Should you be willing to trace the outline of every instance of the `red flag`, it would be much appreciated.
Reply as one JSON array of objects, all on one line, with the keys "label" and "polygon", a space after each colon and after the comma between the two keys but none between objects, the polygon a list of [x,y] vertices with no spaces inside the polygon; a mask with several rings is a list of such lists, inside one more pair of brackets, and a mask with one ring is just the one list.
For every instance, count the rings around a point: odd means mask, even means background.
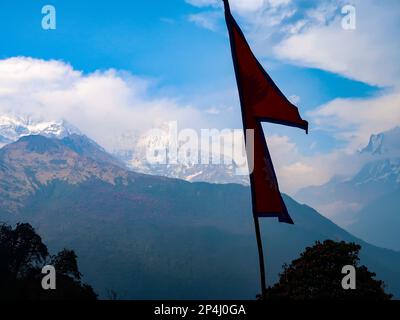
[{"label": "red flag", "polygon": [[[278,217],[280,222],[294,224],[282,199],[272,161],[268,149],[261,122],[271,122],[301,128],[308,132],[308,122],[302,119],[296,106],[289,102],[260,64],[252,52],[241,30],[230,12],[228,0],[223,0],[225,7],[225,16],[229,34],[233,59],[241,105],[244,130],[254,129],[254,154],[248,154],[249,162],[253,163],[253,169],[250,175],[253,205],[253,214],[259,217]],[[253,157],[253,162],[249,157]]]}]

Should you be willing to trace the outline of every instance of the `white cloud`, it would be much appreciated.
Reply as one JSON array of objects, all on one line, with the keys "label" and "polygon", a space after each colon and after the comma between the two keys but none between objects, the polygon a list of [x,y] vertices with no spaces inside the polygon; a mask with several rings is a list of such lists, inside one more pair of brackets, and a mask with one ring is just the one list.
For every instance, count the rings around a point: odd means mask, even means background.
[{"label": "white cloud", "polygon": [[357,151],[345,149],[347,148],[333,150],[326,153],[315,153],[311,155],[304,155],[302,151],[298,149],[297,145],[286,136],[277,135],[267,136],[267,141],[280,185],[282,191],[291,195],[295,195],[297,191],[307,186],[316,185],[321,185],[327,182],[334,176],[341,176],[346,177],[352,175],[360,169],[370,158],[369,156],[360,155]]},{"label": "white cloud", "polygon": [[[315,149],[311,156],[304,155],[304,151],[299,149],[288,137],[275,135],[267,138],[268,143],[281,187],[283,191],[293,195],[300,189],[312,185],[322,185],[335,176],[351,176],[358,172],[365,163],[372,159],[367,155],[361,155],[358,151],[367,145],[371,134],[387,131],[400,124],[400,93],[388,93],[374,98],[358,99],[337,99],[326,104],[309,113],[307,117],[315,127],[310,136],[317,135],[322,131],[332,135],[345,143],[344,147],[323,153],[315,153]],[[329,216],[333,217],[339,207],[343,208],[343,204],[318,209],[324,209]],[[355,204],[348,204],[349,206],[353,208]],[[315,148],[311,144],[310,149]]]},{"label": "white cloud", "polygon": [[330,102],[309,113],[313,124],[317,126],[317,129],[332,131],[337,138],[348,142],[348,149],[355,150],[366,145],[371,134],[386,131],[400,124],[400,93],[392,93],[373,98],[363,99],[337,99]]},{"label": "white cloud", "polygon": [[234,9],[236,9],[246,11],[252,11],[259,10],[263,5],[266,1],[262,0],[233,0],[235,1],[231,1],[231,4]]},{"label": "white cloud", "polygon": [[[349,78],[361,81],[372,85],[385,86],[399,86],[400,82],[399,76],[400,72],[400,43],[397,39],[400,26],[399,14],[400,10],[400,2],[391,0],[383,0],[378,2],[369,0],[354,0],[354,5],[356,12],[356,30],[344,30],[341,23],[343,16],[337,11],[341,6],[327,7],[327,3],[331,4],[336,2],[330,1],[319,7],[308,12],[308,18],[313,18],[321,23],[315,23],[293,35],[289,36],[277,44],[274,50],[276,55],[280,58],[304,66],[314,67],[340,74]],[[334,18],[331,17],[334,12]]]},{"label": "white cloud", "polygon": [[[231,0],[230,3],[231,7],[235,10],[246,11],[252,11],[260,9],[266,1],[264,0]],[[217,7],[221,7],[222,5],[222,0],[184,0],[188,3],[195,6],[199,7],[212,6]],[[280,2],[283,0],[276,0],[272,2]]]},{"label": "white cloud", "polygon": [[127,73],[110,70],[103,72],[97,72],[87,75],[75,70],[69,65],[60,61],[46,61],[22,57],[0,60],[0,113],[10,113],[28,115],[45,120],[53,120],[64,119],[72,123],[89,136],[107,148],[109,148],[114,140],[112,135],[117,136],[131,130],[145,131],[152,127],[168,121],[176,121],[183,126],[193,128],[200,128],[215,124],[215,118],[190,105],[181,105],[178,100],[166,97],[153,98],[148,96],[148,90],[151,82],[139,78]]},{"label": "white cloud", "polygon": [[213,31],[217,30],[218,22],[221,15],[219,12],[205,12],[203,13],[193,14],[188,16],[188,20],[194,23],[203,28]]},{"label": "white cloud", "polygon": [[218,115],[222,112],[221,111],[220,109],[215,107],[212,107],[208,109],[207,108],[206,113],[213,115]]},{"label": "white cloud", "polygon": [[362,205],[355,202],[350,202],[336,201],[331,203],[322,205],[314,205],[314,208],[320,212],[322,212],[325,216],[333,221],[340,226],[345,228],[348,227],[357,221],[357,214],[362,207]]},{"label": "white cloud", "polygon": [[291,194],[293,194],[301,188],[305,186],[321,183],[325,182],[326,177],[324,169],[322,172],[314,165],[309,165],[310,160],[302,156],[294,143],[290,141],[288,136],[272,135],[267,137],[267,141],[280,185],[282,191]]},{"label": "white cloud", "polygon": [[283,173],[288,179],[289,177],[291,178],[295,175],[308,175],[312,173],[313,173],[314,170],[313,167],[307,164],[300,162],[296,162],[292,164],[284,167],[283,169]]},{"label": "white cloud", "polygon": [[[230,0],[229,2],[232,10],[240,14],[244,14],[251,13],[258,10],[266,8],[276,8],[289,5],[293,0]],[[223,7],[222,0],[184,0],[188,3],[194,6],[199,7],[205,7],[209,6],[216,7]]]},{"label": "white cloud", "polygon": [[[344,16],[341,12],[342,7],[349,4],[346,0],[326,0],[306,3],[302,1],[276,0],[230,0],[231,6],[237,15],[257,54],[263,56],[275,55],[279,59],[297,64],[301,66],[313,67],[339,74],[343,76],[373,85],[384,86],[399,86],[400,62],[400,43],[397,39],[400,26],[399,14],[400,10],[400,2],[396,0],[382,0],[378,2],[371,0],[355,0],[351,2],[356,10],[356,30],[343,30],[341,21]],[[221,8],[222,0],[185,0],[190,4],[200,7],[212,6]]]},{"label": "white cloud", "polygon": [[[335,150],[326,154],[322,154],[313,159],[304,158],[299,152],[293,155],[294,149],[286,154],[294,159],[288,163],[284,161],[285,156],[275,156],[282,176],[289,176],[295,171],[302,172],[305,180],[297,179],[304,184],[327,180],[336,172],[347,171],[340,168],[337,164],[350,168],[357,169],[348,153],[352,154],[359,148],[367,143],[371,134],[387,130],[399,124],[400,104],[399,98],[400,72],[400,44],[397,33],[400,28],[400,2],[395,0],[383,0],[378,2],[371,0],[355,0],[350,3],[356,7],[356,30],[343,30],[341,21],[343,17],[341,9],[350,2],[343,0],[325,0],[312,2],[296,1],[271,1],[249,2],[248,6],[255,11],[242,10],[236,1],[230,0],[231,4],[258,57],[273,55],[286,63],[290,62],[298,65],[316,68],[339,74],[343,76],[370,84],[389,88],[379,96],[362,99],[337,99],[319,107],[308,115],[310,121],[316,134],[321,131],[347,143],[343,150]],[[218,5],[218,1],[195,1],[197,6]],[[279,149],[272,143],[271,149],[277,148],[271,155],[279,154]],[[313,174],[305,174],[310,165],[314,170]],[[296,189],[295,182],[287,189]],[[289,142],[280,140],[281,145]]]}]

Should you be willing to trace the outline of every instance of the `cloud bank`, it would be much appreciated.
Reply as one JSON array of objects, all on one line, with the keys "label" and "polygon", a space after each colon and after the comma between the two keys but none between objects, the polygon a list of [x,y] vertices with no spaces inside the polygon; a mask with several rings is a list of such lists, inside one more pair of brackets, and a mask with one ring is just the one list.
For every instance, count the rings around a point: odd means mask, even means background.
[{"label": "cloud bank", "polygon": [[47,61],[23,57],[16,57],[0,61],[0,113],[7,113],[25,115],[44,120],[53,120],[64,119],[75,125],[83,132],[107,148],[111,148],[115,137],[131,131],[141,132],[169,121],[176,121],[184,127],[199,128],[210,126],[215,122],[212,116],[190,105],[181,105],[177,99],[166,97],[150,97],[149,90],[153,82],[136,77],[129,73],[112,70],[87,74],[74,70],[72,66],[60,61]]}]

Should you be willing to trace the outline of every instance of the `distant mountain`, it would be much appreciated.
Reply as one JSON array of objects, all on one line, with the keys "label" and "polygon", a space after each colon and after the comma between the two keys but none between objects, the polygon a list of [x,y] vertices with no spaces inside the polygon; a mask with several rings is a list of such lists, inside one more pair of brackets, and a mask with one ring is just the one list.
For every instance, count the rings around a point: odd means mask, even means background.
[{"label": "distant mountain", "polygon": [[347,216],[349,224],[355,223],[358,218],[358,212],[372,202],[384,195],[392,192],[396,190],[400,187],[400,158],[387,159],[372,161],[363,166],[361,170],[353,177],[349,179],[344,179],[337,176],[327,183],[321,186],[312,186],[301,189],[295,196],[299,201],[310,204],[320,210],[324,211],[333,215],[342,216],[341,219],[345,221],[343,216]]},{"label": "distant mountain", "polygon": [[[134,173],[120,166],[99,147],[96,151],[94,145],[87,145],[79,139],[53,139],[31,135],[9,145],[0,150],[0,220],[10,223],[21,221],[32,223],[52,250],[67,247],[74,248],[79,256],[80,268],[86,276],[85,280],[93,284],[96,291],[104,297],[107,289],[115,290],[122,299],[192,299],[199,298],[216,299],[253,298],[258,291],[257,254],[251,216],[250,191],[248,187],[234,184],[219,185],[204,183],[191,183],[179,180]],[[327,239],[353,241],[362,244],[362,261],[382,279],[386,281],[389,291],[400,297],[400,253],[375,247],[360,240],[340,228],[308,206],[299,204],[289,197],[283,197],[295,222],[295,226],[280,224],[271,219],[263,219],[262,226],[267,253],[268,277],[270,283],[276,280],[283,263],[289,262],[314,241]]]},{"label": "distant mountain", "polygon": [[382,155],[389,154],[393,152],[399,152],[400,148],[400,125],[388,131],[371,136],[369,143],[365,148],[361,150],[361,153],[366,153],[376,155]]},{"label": "distant mountain", "polygon": [[[183,163],[167,165],[158,165],[150,163],[147,159],[146,154],[147,148],[157,145],[163,144],[167,145],[166,137],[162,137],[161,141],[147,135],[135,133],[128,133],[118,137],[114,137],[114,147],[109,151],[129,168],[137,172],[148,174],[177,178],[193,182],[228,183],[237,183],[247,185],[249,184],[248,176],[236,175],[237,166],[233,160],[228,164],[201,164]],[[0,115],[0,147],[16,141],[22,137],[32,135],[40,135],[51,138],[62,139],[70,135],[83,135],[79,130],[66,121],[46,121],[34,120],[28,117],[9,115]]]},{"label": "distant mountain", "polygon": [[249,180],[248,176],[240,175],[235,174],[238,167],[233,159],[227,159],[225,163],[222,154],[214,154],[214,159],[220,159],[219,165],[212,161],[212,157],[210,154],[210,164],[204,164],[192,163],[189,161],[181,161],[177,164],[160,165],[149,162],[147,158],[147,152],[149,149],[154,150],[154,146],[165,148],[169,154],[169,145],[168,136],[156,137],[145,134],[140,134],[131,133],[122,136],[115,140],[114,147],[110,152],[125,163],[131,169],[137,172],[154,175],[164,176],[172,178],[176,178],[192,182],[229,183],[236,183],[245,185],[249,185]]},{"label": "distant mountain", "polygon": [[[341,217],[342,222],[347,218],[347,228],[356,234],[375,244],[382,245],[393,249],[400,250],[400,237],[395,229],[399,230],[400,226],[398,218],[399,212],[393,208],[400,208],[400,198],[395,196],[400,188],[400,126],[389,131],[372,136],[368,145],[359,154],[372,156],[356,175],[347,179],[336,177],[324,185],[308,187],[301,190],[296,194],[296,199],[311,205],[319,210],[334,216]],[[390,222],[393,228],[386,228],[381,221]],[[390,203],[394,207],[386,211],[386,206]]]}]

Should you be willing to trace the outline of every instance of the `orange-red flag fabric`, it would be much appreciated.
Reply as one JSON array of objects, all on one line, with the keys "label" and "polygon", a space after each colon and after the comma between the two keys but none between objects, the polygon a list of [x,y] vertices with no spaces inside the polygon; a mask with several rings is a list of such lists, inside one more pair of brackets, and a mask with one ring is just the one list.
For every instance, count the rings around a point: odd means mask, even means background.
[{"label": "orange-red flag fabric", "polygon": [[265,138],[261,122],[268,122],[301,128],[308,132],[308,122],[302,119],[297,108],[286,98],[260,64],[252,52],[241,30],[230,12],[228,0],[223,0],[225,7],[225,16],[229,34],[234,65],[241,105],[244,130],[254,130],[254,146],[252,152],[248,156],[248,162],[253,164],[250,176],[253,205],[253,214],[260,217],[278,217],[280,222],[293,224],[280,192],[277,179]]}]

